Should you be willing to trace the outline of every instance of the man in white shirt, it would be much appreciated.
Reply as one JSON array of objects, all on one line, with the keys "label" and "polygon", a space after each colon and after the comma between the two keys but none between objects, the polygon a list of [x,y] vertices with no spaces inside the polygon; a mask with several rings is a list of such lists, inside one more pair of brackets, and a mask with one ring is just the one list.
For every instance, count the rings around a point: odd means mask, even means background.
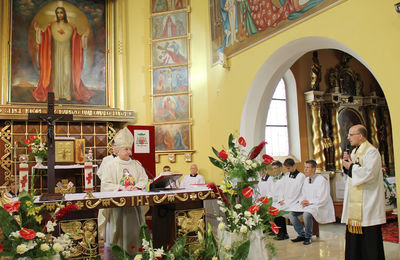
[{"label": "man in white shirt", "polygon": [[[293,242],[298,242],[303,241],[304,246],[312,243],[313,216],[318,223],[330,223],[335,221],[333,202],[330,195],[330,189],[328,181],[321,175],[316,173],[317,164],[315,160],[306,160],[304,168],[304,173],[307,177],[305,178],[300,197],[297,202],[297,206],[292,208],[292,211],[289,217],[298,235],[297,239],[292,239]],[[304,222],[304,228],[299,219],[302,214]]]},{"label": "man in white shirt", "polygon": [[385,207],[385,194],[383,176],[381,167],[382,163],[379,151],[371,144],[367,140],[368,134],[366,128],[362,125],[355,125],[350,128],[348,135],[348,139],[351,145],[356,147],[350,155],[345,151],[343,164],[346,181],[342,217],[342,223],[346,223],[346,236],[345,259],[385,259],[382,235],[381,229],[381,225],[386,222]]},{"label": "man in white shirt", "polygon": [[283,190],[282,188],[283,193],[282,198],[279,202],[278,209],[280,210],[291,211],[292,206],[295,206],[301,193],[301,189],[304,182],[305,177],[303,173],[299,172],[296,168],[294,159],[289,158],[284,161],[284,165],[287,171],[288,171],[283,178]]},{"label": "man in white shirt", "polygon": [[[265,182],[266,184],[264,185],[265,189],[260,189],[261,196],[265,196],[272,199],[274,207],[279,207],[279,201],[283,200],[284,174],[282,171],[282,163],[279,161],[275,161],[271,164],[272,168],[272,172],[267,181],[260,180],[259,185]],[[279,216],[274,219],[274,223],[279,227],[279,232],[276,239],[279,240],[284,240],[289,238],[287,231],[285,218],[283,216]]]},{"label": "man in white shirt", "polygon": [[205,180],[204,177],[199,174],[198,173],[198,168],[196,164],[192,164],[190,168],[190,174],[184,176],[181,182],[180,183],[180,187],[183,188],[190,188],[193,186],[191,185],[201,184],[205,184]]}]

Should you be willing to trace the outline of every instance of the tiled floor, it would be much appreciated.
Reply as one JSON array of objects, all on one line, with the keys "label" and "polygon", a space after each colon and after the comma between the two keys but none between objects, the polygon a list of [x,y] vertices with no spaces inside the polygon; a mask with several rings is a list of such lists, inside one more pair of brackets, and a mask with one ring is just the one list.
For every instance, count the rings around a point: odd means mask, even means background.
[{"label": "tiled floor", "polygon": [[[279,241],[275,241],[275,246],[277,250],[277,256],[272,259],[275,260],[314,260],[318,259],[331,260],[344,260],[345,230],[345,226],[342,224],[329,224],[325,225],[320,225],[320,238],[313,236],[313,244],[305,246],[300,242],[295,244],[289,240]],[[389,242],[384,242],[384,247],[386,260],[400,260],[400,244],[397,244]],[[291,239],[297,237],[297,233],[294,231],[293,226],[288,226],[288,232]]]}]

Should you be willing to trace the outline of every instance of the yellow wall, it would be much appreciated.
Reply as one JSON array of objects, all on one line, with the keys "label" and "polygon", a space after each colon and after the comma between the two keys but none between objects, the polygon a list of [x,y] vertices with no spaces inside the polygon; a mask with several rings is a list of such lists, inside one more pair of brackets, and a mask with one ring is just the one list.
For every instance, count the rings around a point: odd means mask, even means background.
[{"label": "yellow wall", "polygon": [[[196,151],[192,160],[199,165],[200,172],[205,175],[207,181],[217,181],[221,179],[220,172],[209,163],[208,158],[211,153],[211,145],[219,149],[227,144],[228,132],[239,132],[241,114],[248,90],[258,70],[267,59],[282,46],[302,37],[317,36],[333,39],[347,46],[361,57],[368,66],[384,91],[391,112],[395,155],[395,162],[400,160],[399,142],[400,114],[394,113],[400,109],[400,103],[396,102],[400,94],[400,89],[397,85],[400,57],[400,53],[397,49],[400,43],[400,17],[395,13],[394,6],[395,0],[385,1],[361,0],[348,0],[273,37],[229,59],[231,66],[230,72],[220,66],[211,66],[208,7],[208,0],[191,0],[191,38],[190,42],[191,54],[192,100],[193,136],[192,134],[193,146]],[[128,47],[128,62],[130,74],[127,83],[129,98],[128,108],[137,111],[137,124],[151,124],[150,79],[149,67],[150,63],[149,5],[148,1],[137,0],[128,2],[130,15],[128,19],[129,28]],[[187,173],[190,165],[184,162],[182,157],[178,156],[176,164],[172,164],[173,170]],[[166,158],[162,157],[161,163],[157,167],[159,172],[162,165],[169,164]],[[400,183],[399,174],[396,183]]]}]

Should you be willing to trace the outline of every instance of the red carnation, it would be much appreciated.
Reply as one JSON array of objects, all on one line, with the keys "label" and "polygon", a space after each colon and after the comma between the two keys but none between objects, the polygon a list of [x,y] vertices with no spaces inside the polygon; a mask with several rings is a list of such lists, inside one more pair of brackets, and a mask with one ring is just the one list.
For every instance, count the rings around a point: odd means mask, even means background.
[{"label": "red carnation", "polygon": [[253,205],[249,207],[248,210],[250,212],[253,214],[256,212],[258,212],[260,210],[260,206],[258,205]]},{"label": "red carnation", "polygon": [[138,250],[139,252],[143,252],[144,250],[144,248],[139,248]]},{"label": "red carnation", "polygon": [[27,239],[25,240],[30,240],[36,237],[36,234],[34,230],[32,229],[22,228],[19,232],[22,238]]},{"label": "red carnation", "polygon": [[277,227],[275,223],[271,221],[269,222],[271,226],[271,230],[276,234],[280,233],[279,232],[279,227]]},{"label": "red carnation", "polygon": [[223,160],[227,160],[228,156],[226,152],[223,150],[221,150],[218,155],[218,157],[222,159]]},{"label": "red carnation", "polygon": [[276,208],[272,206],[271,206],[267,208],[269,209],[268,210],[271,215],[276,216],[279,212],[280,211]]},{"label": "red carnation", "polygon": [[2,252],[4,248],[4,247],[1,243],[0,245],[0,252]]},{"label": "red carnation", "polygon": [[251,160],[257,157],[260,153],[264,147],[267,143],[266,141],[263,141],[254,149],[249,158]]},{"label": "red carnation", "polygon": [[248,187],[246,189],[245,187],[242,191],[242,193],[245,198],[249,198],[253,195],[254,191],[252,188]]},{"label": "red carnation", "polygon": [[241,146],[246,147],[246,143],[244,138],[243,137],[239,137],[238,142]]},{"label": "red carnation", "polygon": [[274,160],[272,157],[266,154],[265,153],[262,157],[264,161],[264,163],[268,165],[272,163]]},{"label": "red carnation", "polygon": [[266,198],[265,196],[260,198],[256,201],[258,202],[262,202],[264,204],[268,204],[269,200],[267,196]]},{"label": "red carnation", "polygon": [[4,209],[9,212],[14,212],[18,210],[20,206],[21,201],[20,203],[20,201],[15,201],[17,202],[13,202],[6,204],[3,205]]},{"label": "red carnation", "polygon": [[60,209],[56,214],[56,218],[58,221],[61,220],[70,212],[78,209],[78,206],[75,204],[70,204],[66,206],[65,207]]}]

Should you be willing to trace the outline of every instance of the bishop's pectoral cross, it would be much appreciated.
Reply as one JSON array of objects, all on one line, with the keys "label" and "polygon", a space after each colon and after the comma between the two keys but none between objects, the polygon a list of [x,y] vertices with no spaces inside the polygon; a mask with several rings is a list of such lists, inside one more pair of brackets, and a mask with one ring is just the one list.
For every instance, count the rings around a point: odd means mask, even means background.
[{"label": "bishop's pectoral cross", "polygon": [[48,193],[41,196],[40,200],[49,200],[61,198],[61,194],[55,194],[55,156],[54,133],[54,128],[55,122],[60,120],[67,121],[73,121],[73,115],[54,114],[54,92],[48,92],[48,109],[47,113],[28,113],[28,120],[37,121],[43,121],[48,125],[47,136],[48,149],[47,154],[47,181]]}]

